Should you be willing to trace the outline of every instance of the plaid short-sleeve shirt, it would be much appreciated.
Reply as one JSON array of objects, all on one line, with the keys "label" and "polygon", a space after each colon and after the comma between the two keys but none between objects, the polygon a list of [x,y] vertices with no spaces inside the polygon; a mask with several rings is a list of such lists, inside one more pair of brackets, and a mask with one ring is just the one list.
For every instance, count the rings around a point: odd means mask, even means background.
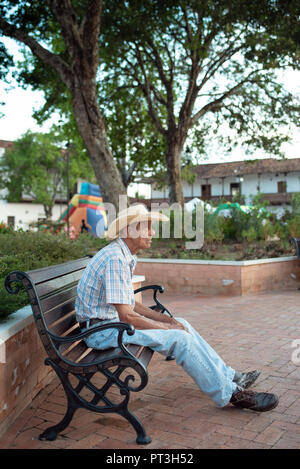
[{"label": "plaid short-sleeve shirt", "polygon": [[118,239],[102,249],[95,255],[87,266],[78,284],[76,303],[75,301],[76,316],[78,321],[83,321],[94,318],[98,318],[104,320],[119,320],[117,311],[113,304],[128,304],[133,307],[135,302],[132,281],[133,274],[136,263],[136,259],[131,253],[125,242],[121,239]]}]

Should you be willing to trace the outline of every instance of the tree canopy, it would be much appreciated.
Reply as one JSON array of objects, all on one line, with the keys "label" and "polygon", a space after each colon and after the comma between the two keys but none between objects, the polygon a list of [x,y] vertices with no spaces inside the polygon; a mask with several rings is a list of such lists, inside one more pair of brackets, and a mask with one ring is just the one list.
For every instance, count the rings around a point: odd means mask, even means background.
[{"label": "tree canopy", "polygon": [[[68,0],[40,2],[5,1],[0,6],[0,31],[29,47],[31,58],[20,69],[20,79],[44,91],[47,99],[43,112],[49,112],[58,107],[67,114],[70,109],[88,152],[105,200],[116,202],[116,196],[124,192],[132,168],[145,168],[153,159],[161,170],[162,154],[167,168],[170,200],[183,203],[181,163],[187,139],[195,135],[204,148],[206,138],[218,137],[225,124],[231,133],[231,142],[237,139],[249,147],[262,148],[269,152],[280,153],[280,144],[288,139],[288,131],[283,131],[292,123],[299,125],[299,103],[277,80],[276,69],[290,67],[299,69],[299,20],[300,6],[298,1],[262,0],[127,0],[98,1],[94,0]],[[111,148],[117,158],[114,163]],[[124,158],[130,156],[126,164]]]},{"label": "tree canopy", "polygon": [[[18,202],[25,196],[32,198],[34,201],[43,205],[46,219],[51,218],[53,209],[56,199],[64,200],[68,200],[66,180],[67,176],[66,159],[66,149],[62,148],[61,143],[65,137],[53,130],[47,134],[27,132],[14,142],[13,147],[6,150],[3,157],[0,160],[0,188],[7,190],[6,199],[10,202]],[[70,187],[73,187],[79,177],[84,178],[89,168],[89,159],[73,145],[70,150]]]},{"label": "tree canopy", "polygon": [[31,52],[38,60],[40,78],[45,81],[45,76],[49,77],[56,82],[57,92],[62,91],[69,96],[76,125],[89,155],[104,201],[113,203],[117,208],[119,203],[119,195],[124,194],[125,189],[111,152],[103,119],[98,106],[96,78],[99,64],[99,39],[101,20],[102,0],[83,0],[79,1],[61,0],[50,0],[42,2],[35,0],[31,2],[10,0],[4,0],[0,6],[0,31],[4,35],[12,38],[28,47]]},{"label": "tree canopy", "polygon": [[284,89],[276,77],[276,69],[287,67],[299,68],[299,15],[300,11],[299,2],[294,1],[286,2],[263,0],[250,2],[243,0],[183,0],[166,2],[148,1],[113,1],[103,9],[102,28],[102,46],[100,53],[108,75],[114,81],[119,80],[119,88],[126,86],[139,91],[147,106],[149,116],[156,130],[165,141],[165,159],[169,178],[170,200],[183,202],[181,182],[181,157],[187,138],[193,134],[205,139],[205,131],[209,138],[216,137],[220,128],[226,124],[230,131],[227,137],[232,145],[232,140],[237,139],[249,147],[260,148],[275,154],[280,154],[280,145],[288,139],[288,127],[290,123],[299,124],[299,101]]}]

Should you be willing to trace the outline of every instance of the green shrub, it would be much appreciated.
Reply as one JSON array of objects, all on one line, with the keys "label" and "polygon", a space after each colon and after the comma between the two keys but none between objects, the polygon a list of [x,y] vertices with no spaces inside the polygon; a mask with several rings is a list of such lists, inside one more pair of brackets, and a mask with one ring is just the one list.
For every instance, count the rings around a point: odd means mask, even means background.
[{"label": "green shrub", "polygon": [[4,234],[13,232],[13,228],[10,226],[8,226],[3,222],[1,220],[0,225],[0,234]]},{"label": "green shrub", "polygon": [[224,237],[224,220],[222,217],[214,216],[210,216],[210,214],[206,213],[204,215],[204,236],[205,242],[210,243],[214,242],[219,243],[221,243]]},{"label": "green shrub", "polygon": [[287,221],[287,225],[288,235],[291,237],[300,237],[300,215],[296,214],[294,217]]},{"label": "green shrub", "polygon": [[292,194],[291,203],[292,210],[293,214],[298,215],[300,215],[300,192],[297,192]]},{"label": "green shrub", "polygon": [[257,233],[253,226],[251,227],[247,230],[243,230],[242,233],[242,237],[248,241],[250,243],[257,240]]},{"label": "green shrub", "polygon": [[20,308],[28,304],[27,294],[22,290],[16,295],[9,294],[4,287],[4,281],[7,274],[14,270],[18,270],[27,271],[62,263],[71,260],[83,257],[103,247],[108,241],[98,238],[92,238],[89,234],[84,234],[75,240],[68,239],[65,234],[59,234],[54,236],[49,233],[35,232],[11,232],[0,233],[0,295],[1,299],[0,306],[0,320],[5,318],[10,314]]}]

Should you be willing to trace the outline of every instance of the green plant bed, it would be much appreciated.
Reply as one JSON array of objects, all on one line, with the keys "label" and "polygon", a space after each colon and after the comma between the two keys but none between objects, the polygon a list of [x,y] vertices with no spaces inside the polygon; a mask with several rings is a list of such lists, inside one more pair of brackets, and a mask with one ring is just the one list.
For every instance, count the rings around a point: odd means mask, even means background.
[{"label": "green plant bed", "polygon": [[36,232],[16,232],[0,233],[0,321],[5,319],[8,315],[26,305],[28,301],[26,292],[21,291],[16,295],[12,295],[7,292],[4,286],[4,281],[7,274],[14,270],[21,270],[26,271],[57,264],[80,258],[92,253],[107,244],[107,240],[92,237],[85,233],[75,240],[68,239],[65,234],[59,234],[55,236],[48,233]]},{"label": "green plant bed", "polygon": [[[4,320],[12,313],[26,305],[28,301],[26,292],[20,291],[18,295],[11,295],[5,290],[4,281],[7,274],[14,270],[21,270],[26,271],[57,264],[80,258],[99,250],[109,242],[104,239],[94,238],[85,233],[75,240],[68,239],[65,234],[54,235],[40,232],[18,232],[10,231],[5,233],[0,233],[0,321]],[[163,259],[170,258],[175,259],[226,260],[235,261],[290,256],[295,255],[295,248],[287,241],[282,240],[276,241],[257,241],[249,242],[245,240],[240,243],[229,241],[205,241],[204,246],[198,250],[185,250],[185,240],[177,239],[159,239],[153,238],[151,249],[140,252],[138,258],[159,258]]]},{"label": "green plant bed", "polygon": [[206,260],[217,260],[238,261],[291,256],[295,255],[295,248],[287,241],[277,240],[279,241],[254,241],[252,242],[244,241],[240,243],[229,241],[225,243],[204,242],[203,248],[196,250],[187,250],[185,247],[185,242],[181,240],[159,239],[153,239],[151,249],[146,250],[139,252],[139,258],[165,258],[184,259],[189,260],[193,259]]}]

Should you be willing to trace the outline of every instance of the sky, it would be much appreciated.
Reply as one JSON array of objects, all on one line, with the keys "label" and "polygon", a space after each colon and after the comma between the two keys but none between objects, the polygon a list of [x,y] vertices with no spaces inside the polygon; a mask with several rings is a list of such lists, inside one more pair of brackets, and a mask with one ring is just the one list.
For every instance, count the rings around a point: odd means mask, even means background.
[{"label": "sky", "polygon": [[[5,114],[0,120],[0,140],[8,140],[13,141],[19,138],[28,130],[39,132],[47,132],[53,123],[57,122],[58,116],[53,117],[44,123],[42,127],[38,126],[32,115],[34,109],[39,109],[44,102],[43,93],[36,91],[32,91],[29,87],[25,90],[20,87],[10,74],[9,77],[10,84],[0,81],[0,102],[4,103],[0,108],[0,113]],[[214,163],[223,161],[237,161],[250,158],[242,148],[238,147],[229,155],[224,156],[217,146],[212,145],[209,157],[202,163]],[[288,90],[297,93],[300,97],[300,71],[297,72],[291,71],[289,73],[285,72],[279,73],[279,78],[284,81]],[[293,142],[282,147],[285,153],[286,157],[291,158],[300,157],[300,129],[295,129],[293,136]],[[10,52],[16,60],[22,60],[22,55],[19,51],[19,47],[14,40],[7,38],[1,38]],[[252,158],[269,157],[260,153],[253,153]],[[130,194],[133,196],[138,187],[134,186]],[[144,186],[139,188],[145,190]],[[149,193],[146,191],[145,196]]]}]

